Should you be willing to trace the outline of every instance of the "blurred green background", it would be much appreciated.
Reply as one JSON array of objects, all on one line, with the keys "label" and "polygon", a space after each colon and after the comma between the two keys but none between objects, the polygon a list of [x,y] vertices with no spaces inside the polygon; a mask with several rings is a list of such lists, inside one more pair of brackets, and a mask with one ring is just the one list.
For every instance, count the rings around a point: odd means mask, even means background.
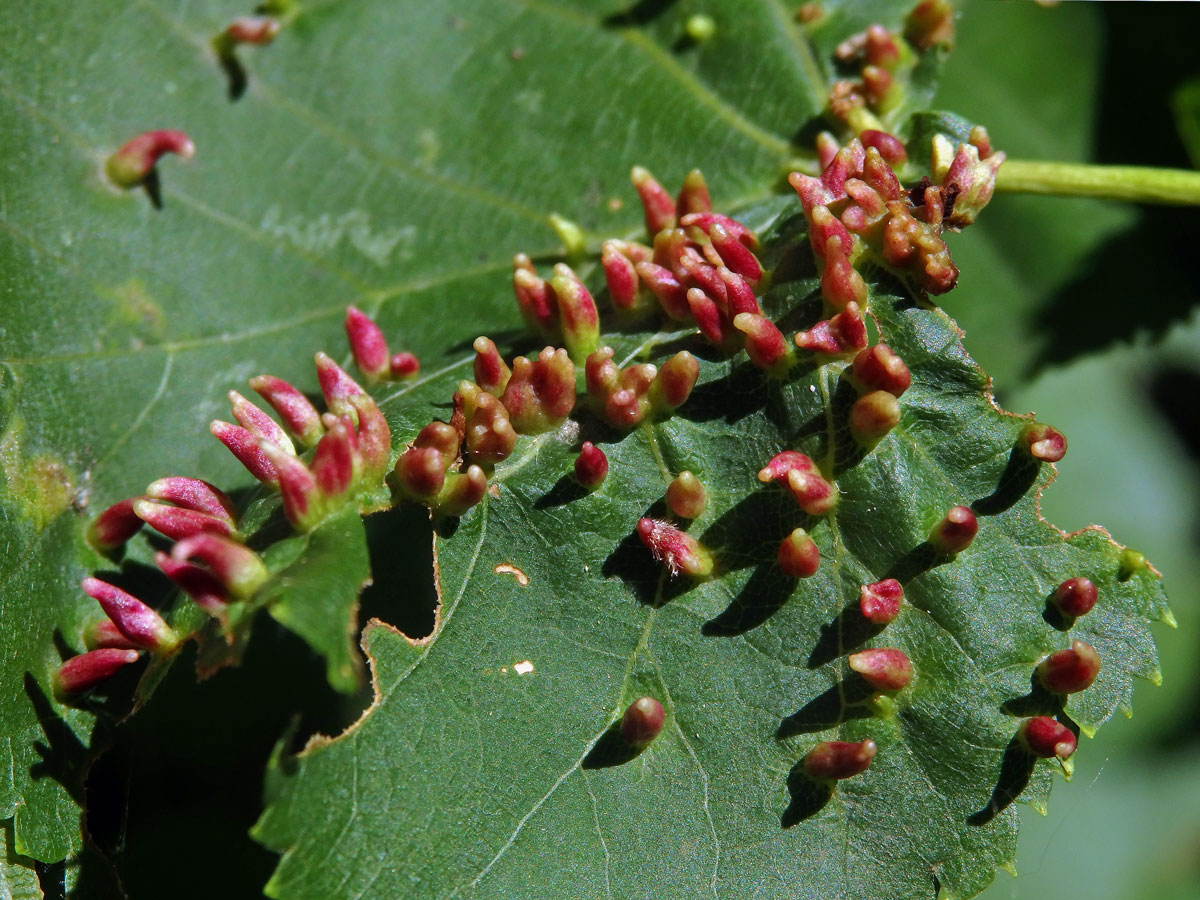
[{"label": "blurred green background", "polygon": [[[1061,427],[1072,446],[1042,504],[1047,519],[1068,530],[1106,522],[1119,542],[1144,550],[1163,575],[1180,628],[1157,627],[1164,684],[1138,684],[1131,721],[1116,720],[1080,746],[1073,781],[1056,789],[1046,817],[1024,807],[1015,879],[1001,871],[985,898],[1042,898],[1065,891],[1094,900],[1200,898],[1200,638],[1197,634],[1200,532],[1197,515],[1200,480],[1200,291],[1195,264],[1200,215],[1194,210],[1132,207],[1093,201],[998,195],[977,224],[951,245],[964,277],[943,304],[965,330],[967,348],[996,380],[1002,405]],[[937,104],[987,125],[994,143],[1012,156],[1187,168],[1200,159],[1200,59],[1192,42],[1200,15],[1194,3],[1073,3],[1047,7],[1021,2],[968,3]]]}]

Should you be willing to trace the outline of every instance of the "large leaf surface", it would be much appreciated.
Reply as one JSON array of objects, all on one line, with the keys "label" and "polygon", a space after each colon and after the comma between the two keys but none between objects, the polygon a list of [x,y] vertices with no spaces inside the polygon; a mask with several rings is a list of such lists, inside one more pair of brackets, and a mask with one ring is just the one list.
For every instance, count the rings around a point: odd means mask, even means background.
[{"label": "large leaf surface", "polygon": [[[416,646],[384,626],[367,632],[380,698],[359,724],[333,743],[319,742],[279,777],[278,794],[256,833],[288,853],[267,891],[286,898],[330,895],[504,897],[522,889],[546,896],[928,896],[935,880],[949,896],[971,896],[1011,857],[1015,838],[1014,795],[1044,805],[1052,773],[1009,746],[1018,721],[1012,709],[1048,711],[1028,696],[1033,665],[1066,638],[1043,619],[1048,592],[1070,574],[1086,573],[1102,586],[1106,609],[1071,632],[1096,645],[1106,662],[1100,683],[1068,702],[1067,711],[1088,732],[1129,701],[1132,675],[1155,677],[1154,653],[1145,622],[1166,612],[1153,574],[1119,582],[1119,548],[1096,530],[1066,538],[1036,517],[1036,492],[1048,475],[1014,465],[1012,449],[1022,423],[993,409],[948,317],[913,302],[881,279],[871,303],[883,336],[914,368],[901,425],[869,454],[856,453],[845,419],[853,393],[835,365],[803,370],[785,385],[773,384],[743,361],[709,363],[683,416],[617,439],[583,420],[584,435],[602,440],[613,469],[601,491],[583,498],[565,488],[577,430],[531,440],[496,474],[501,490],[438,543],[442,622],[432,642]],[[717,554],[725,574],[702,586],[668,580],[630,533],[638,518],[657,505],[674,471],[695,470],[709,487],[710,508],[691,528]],[[842,500],[827,521],[805,520],[789,498],[756,482],[758,465],[787,445],[835,463]],[[868,643],[903,647],[913,658],[918,680],[883,716],[853,702],[858,685],[841,657]],[[863,779],[845,783],[825,806],[812,800],[796,764],[817,739],[877,739],[881,755]],[[604,736],[629,701],[649,692],[668,706],[668,730],[642,757],[614,764]],[[962,501],[989,513],[976,543],[952,562],[931,566],[920,545],[946,508]],[[903,579],[913,608],[883,633],[864,628],[856,610],[859,585],[890,575]],[[816,577],[798,584],[779,573],[773,555],[779,540],[801,521],[815,534],[824,562]],[[776,286],[767,300],[773,314],[801,324],[816,317],[815,280],[802,277]],[[639,351],[659,362],[680,344],[666,336],[645,335]]]},{"label": "large leaf surface", "polygon": [[[671,181],[698,164],[725,202],[765,195],[797,151],[788,140],[819,108],[814,69],[838,39],[872,19],[899,20],[884,4],[846,5],[817,30],[814,51],[781,3],[712,5],[718,36],[701,47],[679,41],[689,8],[480,2],[447,15],[435,5],[354,3],[307,9],[269,51],[246,55],[252,82],[244,101],[230,106],[206,42],[237,10],[136,4],[118,12],[41,4],[20,16],[22,36],[0,66],[0,89],[11,112],[5,127],[5,318],[5,560],[5,618],[37,623],[35,638],[6,630],[4,718],[12,755],[3,808],[15,812],[18,852],[55,860],[79,849],[72,779],[88,750],[91,715],[50,703],[45,679],[96,609],[73,586],[101,561],[83,547],[75,505],[99,509],[169,470],[243,487],[247,480],[203,430],[225,390],[264,370],[311,387],[310,352],[340,345],[338,320],[346,301],[364,306],[433,373],[381,397],[399,441],[410,437],[463,374],[467,340],[515,323],[503,272],[514,249],[546,257],[558,248],[544,216],[556,209],[598,234],[633,231],[638,218],[623,177],[631,161],[645,162]],[[839,628],[827,628],[861,581],[880,575],[920,541],[944,506],[989,495],[1001,475],[1016,426],[992,414],[944,316],[903,303],[887,321],[927,373],[902,434],[844,475],[849,500],[834,523],[814,529],[832,566],[796,594],[770,574],[769,551],[795,513],[752,479],[758,463],[793,439],[820,445],[826,395],[837,398],[836,371],[811,371],[776,397],[755,375],[714,361],[688,415],[610,446],[615,472],[601,495],[564,502],[555,489],[573,453],[563,435],[528,442],[500,474],[502,490],[439,542],[442,631],[422,650],[382,627],[368,633],[382,698],[357,731],[306,758],[259,829],[264,841],[292,849],[273,883],[277,894],[340,893],[352,881],[368,896],[452,888],[504,894],[507,883],[606,887],[649,868],[625,893],[771,892],[928,892],[933,874],[956,893],[974,892],[1012,851],[1012,811],[974,828],[964,819],[985,806],[1015,721],[996,709],[1060,636],[1031,616],[1068,563],[1053,532],[1031,520],[1028,494],[972,552],[996,557],[978,572],[968,559],[921,577],[899,643],[935,676],[879,733],[882,755],[869,780],[847,788],[819,813],[785,830],[788,772],[813,737],[774,738],[782,721],[838,683]],[[664,474],[688,466],[709,480],[713,506],[697,527],[722,551],[730,574],[669,601],[628,538],[634,521],[662,494]],[[1161,608],[1133,582],[1118,591],[1093,640],[1113,665],[1072,716],[1095,725],[1128,699],[1128,674],[1153,670],[1149,638],[1132,622]],[[187,128],[201,150],[193,166],[163,165],[166,209],[156,214],[139,194],[115,195],[98,178],[99,161],[121,141],[152,124]],[[629,698],[662,689],[672,727],[649,754],[622,767],[583,769],[583,757]],[[974,594],[1021,557],[1033,580],[995,592],[1021,613],[976,617],[939,599]],[[1093,533],[1074,541],[1075,562],[1111,582],[1116,550]],[[571,868],[531,869],[541,836]],[[812,295],[811,279],[779,292],[777,315]],[[983,430],[963,449],[938,442],[968,424]],[[1027,797],[1044,799],[1049,772],[1039,768]],[[493,567],[507,561],[528,574],[527,588]],[[889,824],[871,831],[886,800]]]}]

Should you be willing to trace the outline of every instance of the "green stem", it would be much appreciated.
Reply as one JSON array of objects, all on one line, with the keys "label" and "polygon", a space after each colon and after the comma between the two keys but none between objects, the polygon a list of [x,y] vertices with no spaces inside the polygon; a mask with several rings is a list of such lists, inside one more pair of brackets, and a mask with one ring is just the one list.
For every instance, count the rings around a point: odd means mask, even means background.
[{"label": "green stem", "polygon": [[1001,165],[997,174],[996,187],[997,191],[1073,196],[1094,197],[1131,202],[1173,205],[1200,205],[1200,172],[1183,170],[1128,166],[1110,166],[1008,159]]}]

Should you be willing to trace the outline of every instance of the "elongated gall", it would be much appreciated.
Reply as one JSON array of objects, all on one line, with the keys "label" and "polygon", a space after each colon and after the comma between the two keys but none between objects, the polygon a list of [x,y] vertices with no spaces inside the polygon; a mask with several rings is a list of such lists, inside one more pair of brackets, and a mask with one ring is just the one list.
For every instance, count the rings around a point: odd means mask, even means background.
[{"label": "elongated gall", "polygon": [[879,648],[860,651],[849,655],[847,661],[851,670],[859,674],[871,687],[881,691],[897,691],[905,687],[911,680],[913,671],[910,659],[903,651],[895,648]]},{"label": "elongated gall", "polygon": [[781,375],[794,363],[794,356],[788,341],[773,322],[765,316],[742,312],[736,315],[733,320],[733,326],[745,336],[745,349],[752,363],[758,368],[770,373]]},{"label": "elongated gall", "polygon": [[679,351],[659,368],[656,376],[649,389],[649,398],[654,409],[659,412],[672,412],[684,403],[690,395],[698,379],[699,373],[699,361],[687,351]]},{"label": "elongated gall", "polygon": [[294,436],[306,447],[314,446],[324,432],[319,412],[303,393],[286,381],[270,375],[262,375],[251,379],[249,384],[277,413]]},{"label": "elongated gall", "polygon": [[445,482],[446,464],[441,454],[435,448],[412,446],[401,454],[397,461],[394,469],[401,493],[411,499],[430,501],[440,493]]},{"label": "elongated gall", "polygon": [[700,542],[668,522],[643,517],[638,523],[637,528],[639,537],[655,558],[666,566],[672,576],[682,572],[694,578],[701,579],[711,576],[714,566],[712,555]]},{"label": "elongated gall", "polygon": [[932,531],[929,540],[934,549],[943,555],[957,554],[971,545],[978,531],[978,521],[972,510],[965,506],[957,505],[950,508],[942,520]]},{"label": "elongated gall", "polygon": [[694,519],[702,514],[707,504],[707,493],[702,483],[692,472],[685,470],[677,475],[668,486],[666,496],[668,506],[674,514],[682,518]]},{"label": "elongated gall", "polygon": [[173,561],[187,563],[198,562],[209,570],[221,584],[230,597],[236,599],[247,599],[270,578],[269,573],[257,554],[243,546],[220,536],[211,534],[198,534],[178,542],[171,549],[170,556]]},{"label": "elongated gall", "polygon": [[853,373],[860,383],[869,389],[886,391],[898,398],[911,386],[911,374],[903,359],[883,343],[878,343],[856,354],[853,363]]},{"label": "elongated gall", "polygon": [[608,474],[609,464],[607,457],[602,450],[589,441],[584,443],[579,454],[574,462],[574,472],[577,479],[582,486],[588,490],[595,490],[602,484]]},{"label": "elongated gall", "polygon": [[84,629],[82,637],[87,650],[108,649],[138,650],[141,646],[124,636],[111,619],[103,618],[93,622]]},{"label": "elongated gall", "polygon": [[183,159],[190,159],[195,154],[195,147],[191,140],[184,132],[176,130],[151,130],[134,137],[108,158],[105,169],[110,180],[119,187],[129,189],[143,183],[151,174],[159,158],[165,154],[172,153]]},{"label": "elongated gall", "polygon": [[1077,736],[1066,726],[1049,716],[1038,716],[1023,720],[1018,729],[1017,735],[1020,743],[1034,755],[1041,758],[1056,758],[1065,760],[1072,756],[1077,747]]},{"label": "elongated gall", "polygon": [[326,353],[318,352],[314,357],[319,383],[329,409],[334,415],[355,417],[355,411],[350,401],[351,397],[364,394],[362,387],[332,359]]},{"label": "elongated gall", "polygon": [[200,533],[209,533],[229,536],[234,530],[227,518],[214,516],[204,512],[160,503],[144,498],[140,498],[133,501],[133,510],[145,523],[174,541]]},{"label": "elongated gall", "polygon": [[391,355],[388,367],[388,374],[391,379],[398,380],[414,376],[420,371],[420,361],[412,352],[404,351]]},{"label": "elongated gall", "polygon": [[1094,606],[1098,596],[1097,588],[1091,580],[1085,577],[1075,577],[1065,581],[1056,588],[1052,601],[1063,614],[1072,617],[1077,617],[1089,613]]},{"label": "elongated gall", "polygon": [[129,498],[118,502],[105,509],[90,523],[85,536],[88,544],[99,553],[108,554],[121,547],[140,530],[145,522],[134,512],[133,504],[138,498]]},{"label": "elongated gall", "polygon": [[838,502],[837,488],[815,471],[807,471],[796,468],[788,472],[786,478],[787,485],[798,505],[809,515],[820,516],[829,512]]},{"label": "elongated gall", "polygon": [[525,357],[517,357],[513,362],[512,374],[501,397],[501,401],[516,432],[520,434],[540,433],[556,428],[563,422],[574,406],[576,393],[575,380],[575,368],[567,350],[545,347],[533,361]]},{"label": "elongated gall", "polygon": [[877,751],[877,744],[872,740],[868,739],[861,742],[825,741],[818,744],[806,756],[804,762],[805,770],[810,777],[819,781],[834,781],[852,777],[866,771]]},{"label": "elongated gall", "polygon": [[876,390],[863,395],[855,401],[850,412],[850,428],[855,440],[861,445],[872,446],[883,438],[899,423],[901,416],[900,404],[895,396],[885,390]]},{"label": "elongated gall", "polygon": [[1058,651],[1045,658],[1037,667],[1037,675],[1044,687],[1051,692],[1066,694],[1083,691],[1093,683],[1100,669],[1101,663],[1099,654],[1089,645],[1079,640],[1074,640],[1070,648]]},{"label": "elongated gall", "polygon": [[357,308],[352,305],[347,308],[344,326],[356,364],[369,383],[374,383],[386,377],[389,373],[390,353],[387,342],[382,331],[375,322]]},{"label": "elongated gall", "polygon": [[210,432],[227,447],[252,476],[261,482],[274,485],[278,483],[278,472],[259,446],[259,438],[243,427],[218,420],[210,422]]},{"label": "elongated gall", "polygon": [[614,307],[621,312],[630,313],[639,309],[639,283],[634,261],[619,250],[621,242],[609,240],[603,243],[601,250],[601,262],[610,299]]},{"label": "elongated gall", "polygon": [[147,487],[146,496],[154,500],[172,503],[178,506],[203,512],[216,517],[225,519],[231,527],[236,526],[236,506],[226,494],[208,482],[188,477],[173,476],[156,480]]},{"label": "elongated gall", "polygon": [[256,438],[273,442],[288,452],[294,454],[295,450],[290,439],[281,426],[262,410],[238,392],[231,389],[227,395],[231,405],[231,410],[236,421]]},{"label": "elongated gall", "polygon": [[553,290],[547,282],[538,276],[529,257],[524,254],[518,254],[513,261],[513,288],[520,312],[527,325],[543,340],[556,340],[559,336],[558,309]]},{"label": "elongated gall", "polygon": [[599,335],[599,321],[595,301],[582,281],[569,266],[561,263],[555,265],[551,285],[557,302],[564,343],[572,359],[580,363],[597,347]]},{"label": "elongated gall", "polygon": [[804,454],[797,451],[786,450],[777,454],[758,472],[757,476],[759,481],[766,483],[776,480],[786,480],[789,473],[793,470],[809,473],[815,472],[816,468],[811,458]]},{"label": "elongated gall", "polygon": [[271,43],[278,34],[280,29],[280,24],[278,20],[267,16],[244,16],[233,19],[223,32],[223,39],[230,45],[245,44],[262,46]]},{"label": "elongated gall", "polygon": [[714,222],[709,230],[711,245],[720,258],[725,267],[741,277],[752,287],[758,284],[763,275],[763,269],[756,256],[720,222]]},{"label": "elongated gall", "polygon": [[860,610],[866,619],[877,625],[886,625],[893,621],[899,614],[904,595],[903,587],[897,579],[887,579],[862,586],[860,596]]},{"label": "elongated gall", "polygon": [[435,512],[440,516],[455,517],[461,516],[484,499],[487,489],[487,476],[478,465],[470,465],[463,473],[452,472],[447,474],[444,486],[434,505]]},{"label": "elongated gall", "polygon": [[692,169],[685,177],[676,201],[677,214],[681,217],[696,213],[708,213],[712,211],[712,203],[708,188],[702,172],[698,169]]},{"label": "elongated gall", "polygon": [[820,552],[813,540],[803,528],[796,528],[780,543],[777,553],[777,561],[782,571],[789,576],[799,578],[811,577],[818,571],[820,560]]},{"label": "elongated gall", "polygon": [[139,659],[139,651],[111,648],[93,650],[66,660],[51,679],[54,693],[60,699],[65,699],[89,690],[112,676],[123,667]]},{"label": "elongated gall", "polygon": [[898,168],[904,165],[907,160],[907,152],[902,142],[897,138],[889,133],[877,130],[867,129],[859,137],[865,148],[875,148],[884,160],[893,167]]},{"label": "elongated gall", "polygon": [[824,255],[825,263],[821,278],[822,295],[831,307],[839,310],[845,309],[849,303],[865,304],[868,295],[868,291],[864,280],[851,263],[847,254],[851,245],[836,235],[828,238]]},{"label": "elongated gall", "polygon": [[631,170],[630,179],[638,193],[643,207],[645,224],[648,234],[652,237],[664,229],[675,226],[676,216],[675,203],[671,196],[653,176],[648,170],[640,166],[636,166]]},{"label": "elongated gall", "polygon": [[665,710],[659,701],[653,697],[645,696],[632,702],[623,715],[620,730],[622,738],[632,747],[643,748],[653,741],[661,733],[665,720]]},{"label": "elongated gall", "polygon": [[112,584],[93,577],[88,577],[82,580],[81,586],[86,594],[97,601],[110,620],[125,637],[139,647],[157,654],[169,654],[177,648],[179,641],[177,634],[156,611],[137,598]]},{"label": "elongated gall", "polygon": [[1029,423],[1022,431],[1019,442],[1019,446],[1023,447],[1033,459],[1045,462],[1058,462],[1064,457],[1067,449],[1067,442],[1065,437],[1062,433],[1050,426],[1038,423]]}]

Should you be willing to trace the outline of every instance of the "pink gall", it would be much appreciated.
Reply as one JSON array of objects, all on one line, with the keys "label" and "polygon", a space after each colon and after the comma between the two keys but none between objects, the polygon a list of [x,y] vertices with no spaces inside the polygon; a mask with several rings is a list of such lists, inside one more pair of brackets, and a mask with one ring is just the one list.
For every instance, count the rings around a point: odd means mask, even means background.
[{"label": "pink gall", "polygon": [[462,473],[451,472],[446,475],[445,484],[435,503],[434,510],[439,516],[460,517],[483,500],[487,490],[487,476],[478,465],[471,465]]},{"label": "pink gall", "polygon": [[717,273],[724,283],[725,287],[729,314],[735,317],[740,314],[747,313],[760,316],[762,312],[752,288],[744,278],[723,266],[718,266]]},{"label": "pink gall", "polygon": [[955,9],[947,0],[920,0],[905,19],[904,36],[914,47],[923,52],[939,45],[948,47],[953,45],[955,36]]},{"label": "pink gall", "polygon": [[225,536],[232,534],[234,530],[228,518],[214,516],[204,512],[156,502],[145,498],[140,498],[133,501],[133,510],[147,524],[172,540],[179,540],[196,534],[207,533]]},{"label": "pink gall", "polygon": [[616,241],[605,241],[601,249],[601,262],[610,299],[614,307],[622,313],[630,314],[640,311],[641,306],[638,276],[634,261],[621,252]]},{"label": "pink gall", "polygon": [[518,434],[532,434],[545,432],[558,427],[572,410],[575,402],[575,367],[566,350],[546,346],[533,361],[520,356],[514,360],[512,374],[500,400],[507,410],[512,425]]},{"label": "pink gall", "polygon": [[877,625],[885,625],[891,623],[899,614],[904,596],[903,587],[897,579],[886,579],[881,581],[862,586],[859,601],[861,613],[867,620]]},{"label": "pink gall", "polygon": [[736,315],[733,320],[733,327],[744,335],[744,345],[751,362],[758,368],[773,374],[783,375],[794,362],[794,355],[789,343],[773,322],[765,316],[742,312]]},{"label": "pink gall", "polygon": [[634,700],[623,715],[620,727],[621,737],[632,747],[640,749],[650,744],[662,731],[665,721],[665,710],[657,699],[647,696]]},{"label": "pink gall", "polygon": [[895,648],[866,649],[849,655],[847,661],[850,669],[855,672],[874,689],[888,692],[897,691],[908,685],[912,678],[913,671],[910,659],[903,651]]},{"label": "pink gall", "polygon": [[475,354],[473,369],[476,383],[484,390],[497,397],[501,395],[511,375],[511,370],[501,356],[494,342],[485,336],[480,336],[472,343]]},{"label": "pink gall", "polygon": [[106,649],[139,650],[141,646],[124,636],[111,619],[106,618],[95,621],[85,628],[82,635],[84,645],[87,650]]},{"label": "pink gall", "polygon": [[230,390],[227,395],[231,405],[231,410],[236,421],[256,438],[273,442],[289,453],[295,453],[295,449],[290,439],[281,426],[254,404],[236,391]]},{"label": "pink gall", "polygon": [[354,306],[349,306],[346,313],[344,325],[353,356],[359,369],[364,375],[368,383],[378,382],[390,374],[390,353],[387,342],[382,331],[375,322]]},{"label": "pink gall", "polygon": [[809,473],[815,472],[816,468],[811,458],[801,452],[788,450],[776,454],[757,474],[757,479],[765,484],[775,480],[782,480],[786,482],[789,474],[793,470]]},{"label": "pink gall", "polygon": [[679,351],[660,367],[649,389],[648,394],[653,409],[660,413],[670,413],[682,405],[689,397],[699,377],[699,361],[687,351]]},{"label": "pink gall", "polygon": [[904,144],[897,138],[889,133],[877,130],[866,130],[859,136],[865,148],[876,150],[884,160],[893,168],[903,166],[907,161],[907,154]]},{"label": "pink gall", "polygon": [[394,469],[400,493],[407,498],[427,502],[437,497],[445,484],[446,472],[446,465],[441,454],[435,448],[412,446],[399,456]]},{"label": "pink gall", "polygon": [[1084,615],[1091,611],[1095,604],[1098,597],[1098,592],[1094,583],[1086,577],[1075,577],[1062,582],[1055,590],[1052,600],[1053,604],[1066,616],[1074,618]]},{"label": "pink gall", "polygon": [[512,453],[517,441],[517,434],[501,401],[472,382],[464,381],[459,384],[459,393],[463,399],[463,408],[465,416],[464,441],[465,459],[483,466],[492,466],[508,457]]},{"label": "pink gall", "polygon": [[151,499],[171,503],[184,508],[195,510],[226,520],[231,527],[236,527],[237,510],[232,500],[223,492],[210,483],[198,479],[177,476],[159,479],[151,483],[146,490],[146,496]]},{"label": "pink gall", "polygon": [[[300,531],[309,531],[326,514],[322,491],[312,470],[301,460],[269,442],[262,442],[259,447],[276,469],[284,513],[291,524]],[[325,433],[318,445],[318,453],[323,445],[328,448],[329,433]]]},{"label": "pink gall", "polygon": [[856,400],[850,411],[850,427],[853,437],[860,445],[868,447],[874,446],[899,423],[901,416],[901,407],[896,397],[885,390],[876,390],[863,395]]},{"label": "pink gall", "polygon": [[947,556],[957,554],[971,545],[978,531],[978,519],[969,507],[957,505],[950,508],[942,519],[930,534],[929,542],[939,554]]},{"label": "pink gall", "polygon": [[707,493],[702,483],[692,472],[685,470],[677,475],[668,486],[666,493],[667,505],[676,516],[688,519],[698,518],[704,511],[707,505]]},{"label": "pink gall", "polygon": [[1033,459],[1044,462],[1058,462],[1064,457],[1067,450],[1067,442],[1065,436],[1056,429],[1050,426],[1032,422],[1025,426],[1020,435],[1019,443]]},{"label": "pink gall", "polygon": [[547,282],[538,276],[528,256],[519,253],[513,260],[513,287],[520,312],[528,327],[540,338],[547,341],[556,340],[559,336],[558,308],[553,290]]},{"label": "pink gall", "polygon": [[883,343],[878,343],[857,354],[854,359],[852,371],[856,379],[868,389],[885,391],[898,398],[911,386],[911,374],[903,359]]},{"label": "pink gall", "polygon": [[692,316],[701,334],[713,345],[727,348],[733,333],[732,324],[716,301],[700,288],[689,288],[686,297]]},{"label": "pink gall", "polygon": [[143,133],[133,138],[108,158],[105,165],[105,170],[109,178],[116,186],[126,189],[137,187],[149,179],[160,157],[168,153],[174,154],[185,160],[194,157],[195,146],[185,132],[174,130],[155,130]]},{"label": "pink gall", "polygon": [[138,498],[128,498],[112,505],[101,512],[89,525],[85,537],[88,545],[103,555],[109,554],[124,546],[142,527],[144,522],[134,511],[133,504]]},{"label": "pink gall", "polygon": [[725,281],[721,278],[716,265],[706,261],[694,248],[688,248],[686,252],[680,256],[680,263],[686,276],[690,283],[709,295],[724,309],[727,303],[727,290]]},{"label": "pink gall", "polygon": [[838,493],[836,488],[815,471],[805,471],[793,468],[786,476],[786,484],[800,508],[810,515],[819,516],[824,515],[834,508],[838,501]]},{"label": "pink gall", "polygon": [[424,448],[430,448],[437,451],[442,461],[442,468],[447,469],[458,459],[463,436],[454,426],[438,420],[434,420],[423,428],[418,434],[413,443],[413,447]]},{"label": "pink gall", "polygon": [[53,693],[58,699],[63,700],[85,692],[110,678],[123,667],[138,660],[140,654],[135,650],[107,648],[93,650],[66,660],[51,678]]},{"label": "pink gall", "polygon": [[686,298],[687,289],[670,269],[648,261],[635,263],[635,269],[639,277],[646,285],[668,317],[677,321],[689,319],[691,314]]},{"label": "pink gall", "polygon": [[278,34],[280,29],[280,24],[278,20],[267,16],[242,16],[234,19],[225,29],[222,33],[222,40],[230,46],[242,44],[261,46],[270,44]]},{"label": "pink gall", "polygon": [[588,289],[569,266],[560,263],[555,265],[551,284],[558,306],[560,324],[565,345],[572,359],[581,362],[597,347],[599,335],[599,321],[596,305]]},{"label": "pink gall", "polygon": [[800,349],[835,357],[842,357],[854,354],[867,346],[867,334],[866,325],[857,302],[849,302],[846,308],[829,319],[820,321],[812,329],[796,333],[794,340],[796,346]]},{"label": "pink gall", "polygon": [[869,739],[861,742],[825,741],[818,744],[807,754],[804,760],[805,771],[814,780],[826,782],[841,780],[855,776],[867,770],[877,751],[877,744]]},{"label": "pink gall", "polygon": [[955,230],[971,225],[990,200],[994,190],[997,171],[1007,156],[1002,152],[994,152],[984,160],[980,158],[979,150],[971,144],[961,144],[942,182],[943,193],[954,198],[952,208],[946,212],[946,226]]},{"label": "pink gall", "polygon": [[1039,716],[1023,720],[1017,731],[1018,741],[1033,755],[1042,758],[1056,758],[1063,760],[1070,758],[1077,748],[1077,737],[1068,727],[1047,716]]},{"label": "pink gall", "polygon": [[354,416],[355,412],[349,398],[364,394],[363,388],[325,353],[319,351],[314,357],[320,387],[328,408],[335,416]]},{"label": "pink gall", "polygon": [[672,576],[683,573],[697,579],[705,579],[713,575],[714,561],[710,552],[700,542],[668,522],[643,517],[637,524],[637,531],[640,539],[656,560],[664,564]]},{"label": "pink gall", "polygon": [[822,295],[832,308],[840,310],[845,309],[850,303],[865,304],[868,292],[864,280],[851,263],[845,251],[846,247],[838,236],[831,236],[827,242],[824,256],[825,263],[821,278]]},{"label": "pink gall", "polygon": [[711,231],[714,225],[719,225],[752,252],[758,248],[758,239],[755,233],[742,223],[727,216],[710,212],[695,212],[683,216],[680,220],[680,226],[686,229],[694,228],[711,237]]},{"label": "pink gall", "polygon": [[650,236],[654,236],[664,229],[674,227],[676,220],[676,210],[675,203],[671,196],[651,174],[648,170],[640,166],[635,166],[631,171],[630,180],[639,195],[643,207],[646,230]]},{"label": "pink gall", "polygon": [[392,355],[389,361],[388,373],[391,379],[398,380],[415,376],[420,371],[420,361],[413,353],[405,351]]},{"label": "pink gall", "polygon": [[249,472],[254,477],[261,482],[273,485],[278,483],[278,474],[275,468],[259,447],[259,439],[245,428],[215,419],[210,425],[210,432],[227,447]]},{"label": "pink gall", "polygon": [[607,457],[602,450],[589,441],[584,443],[574,463],[574,472],[577,479],[582,486],[589,491],[597,489],[604,481],[608,474],[609,464]]},{"label": "pink gall", "polygon": [[1046,689],[1054,693],[1067,694],[1083,691],[1093,683],[1101,667],[1100,655],[1091,646],[1080,640],[1074,640],[1070,648],[1053,653],[1040,662],[1036,670],[1038,679]]},{"label": "pink gall", "polygon": [[[341,506],[340,501],[355,483],[358,468],[352,429],[345,419],[331,422],[315,450],[310,469],[319,494],[322,501],[334,501],[330,506]],[[280,470],[282,487],[284,471]]]},{"label": "pink gall", "polygon": [[287,382],[274,376],[262,375],[251,379],[249,384],[276,412],[293,435],[306,447],[314,446],[323,433],[320,414],[304,394]]},{"label": "pink gall", "polygon": [[698,169],[693,169],[685,176],[682,187],[676,201],[676,210],[679,217],[683,217],[693,214],[712,212],[712,203],[708,188],[702,172]]},{"label": "pink gall", "polygon": [[777,561],[780,568],[787,576],[798,578],[812,577],[818,571],[820,560],[820,552],[813,540],[803,528],[796,528],[780,543],[777,553]]},{"label": "pink gall", "polygon": [[819,166],[823,172],[833,161],[841,146],[836,137],[831,132],[823,131],[818,134],[815,142]]},{"label": "pink gall", "polygon": [[198,534],[178,542],[170,550],[170,558],[177,563],[198,563],[211,573],[229,597],[239,600],[249,599],[269,578],[269,573],[259,556],[250,549],[220,536],[209,534]]},{"label": "pink gall", "polygon": [[158,552],[155,556],[155,562],[166,576],[204,611],[218,618],[225,618],[226,606],[230,599],[229,593],[222,581],[210,569],[184,561],[173,559],[168,553]]},{"label": "pink gall", "polygon": [[715,222],[708,231],[713,248],[719,255],[721,260],[728,269],[740,276],[752,287],[758,284],[763,275],[763,269],[757,258],[743,243],[738,240],[719,222]]},{"label": "pink gall", "polygon": [[390,458],[391,446],[391,431],[386,419],[372,397],[366,393],[350,397],[349,402],[357,419],[356,441],[357,445],[355,454],[360,476],[365,483],[374,484],[382,479]]},{"label": "pink gall", "polygon": [[86,577],[81,585],[86,594],[97,601],[109,619],[123,636],[140,648],[159,655],[171,654],[178,647],[179,639],[175,632],[158,613],[139,599],[109,583],[93,577]]}]

